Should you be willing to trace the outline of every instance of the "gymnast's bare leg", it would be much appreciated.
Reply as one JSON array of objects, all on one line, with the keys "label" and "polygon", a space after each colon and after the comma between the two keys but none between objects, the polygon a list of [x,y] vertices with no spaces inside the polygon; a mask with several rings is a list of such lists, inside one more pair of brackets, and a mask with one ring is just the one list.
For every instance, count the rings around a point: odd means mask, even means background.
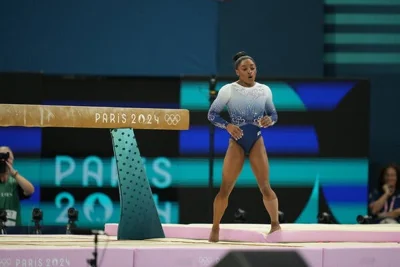
[{"label": "gymnast's bare leg", "polygon": [[244,162],[245,157],[243,149],[237,144],[234,140],[230,139],[229,144],[224,160],[222,177],[222,181],[219,192],[215,198],[214,203],[213,224],[209,239],[210,242],[219,242],[219,232],[220,222],[228,205],[228,199],[233,189],[237,179],[242,169]]},{"label": "gymnast's bare leg", "polygon": [[271,221],[271,226],[270,233],[274,232],[281,229],[279,222],[279,216],[278,199],[275,193],[272,189],[270,185],[269,176],[269,165],[268,158],[264,144],[263,138],[261,136],[256,142],[250,152],[249,158],[252,169],[257,181],[260,190],[262,194],[263,200],[264,205],[269,214]]}]

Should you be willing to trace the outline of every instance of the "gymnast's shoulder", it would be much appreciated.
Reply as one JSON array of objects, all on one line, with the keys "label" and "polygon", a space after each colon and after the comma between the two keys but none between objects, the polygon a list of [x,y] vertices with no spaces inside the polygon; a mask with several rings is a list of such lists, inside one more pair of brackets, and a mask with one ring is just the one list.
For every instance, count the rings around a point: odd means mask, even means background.
[{"label": "gymnast's shoulder", "polygon": [[232,88],[233,88],[234,84],[235,83],[230,83],[223,85],[218,91],[218,93],[219,95],[230,96]]},{"label": "gymnast's shoulder", "polygon": [[271,91],[270,87],[267,85],[263,83],[258,83],[257,81],[257,85],[265,90],[270,91]]},{"label": "gymnast's shoulder", "polygon": [[272,95],[272,91],[268,85],[260,83],[258,83],[261,88],[263,88],[263,89],[267,94],[268,95]]},{"label": "gymnast's shoulder", "polygon": [[228,83],[222,86],[219,91],[223,90],[227,91],[232,89],[235,85],[236,84],[238,83],[234,82],[230,82],[232,83]]}]

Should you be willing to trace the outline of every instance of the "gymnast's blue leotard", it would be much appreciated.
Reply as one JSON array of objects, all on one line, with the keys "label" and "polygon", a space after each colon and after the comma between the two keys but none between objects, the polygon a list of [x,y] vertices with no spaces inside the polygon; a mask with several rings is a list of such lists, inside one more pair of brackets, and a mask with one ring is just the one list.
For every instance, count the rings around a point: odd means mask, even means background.
[{"label": "gymnast's blue leotard", "polygon": [[260,128],[258,120],[267,115],[271,118],[274,125],[277,121],[278,117],[273,101],[272,93],[269,87],[263,84],[257,83],[252,87],[244,87],[235,82],[223,86],[219,91],[217,97],[211,106],[208,115],[208,120],[216,126],[225,129],[229,123],[220,116],[220,112],[227,106],[231,121],[231,123],[240,127],[243,132],[243,137],[236,141],[243,149],[246,154],[249,154],[253,146],[261,135]]}]

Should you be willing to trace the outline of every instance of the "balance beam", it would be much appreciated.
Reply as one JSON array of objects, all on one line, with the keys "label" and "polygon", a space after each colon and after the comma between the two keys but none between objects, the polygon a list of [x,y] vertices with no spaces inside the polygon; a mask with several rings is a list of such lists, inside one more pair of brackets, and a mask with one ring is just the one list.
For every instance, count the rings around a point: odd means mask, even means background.
[{"label": "balance beam", "polygon": [[35,105],[0,104],[0,126],[5,127],[10,126],[37,127],[90,128],[106,128],[110,129],[127,128],[155,130],[187,130],[189,127],[189,111],[182,109],[160,109],[138,108],[99,107],[79,106],[36,105]]},{"label": "balance beam", "polygon": [[18,126],[22,127],[85,128],[109,128],[112,137],[113,149],[117,164],[121,210],[118,234],[118,240],[138,240],[165,237],[154,200],[149,182],[146,175],[145,170],[133,129],[156,130],[187,130],[189,126],[189,111],[182,109],[157,109],[135,108],[98,107],[76,106],[35,105],[0,104],[0,127]]}]

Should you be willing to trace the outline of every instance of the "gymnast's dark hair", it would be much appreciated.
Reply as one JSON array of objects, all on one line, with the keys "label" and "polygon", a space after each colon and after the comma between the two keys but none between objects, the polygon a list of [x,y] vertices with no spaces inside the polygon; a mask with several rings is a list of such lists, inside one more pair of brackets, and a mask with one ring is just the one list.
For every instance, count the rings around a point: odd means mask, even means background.
[{"label": "gymnast's dark hair", "polygon": [[383,190],[382,188],[385,183],[385,176],[386,172],[389,168],[393,168],[395,170],[397,178],[395,192],[399,193],[400,191],[400,168],[397,164],[393,163],[389,164],[381,170],[379,177],[379,187],[378,189],[381,193]]},{"label": "gymnast's dark hair", "polygon": [[235,69],[237,69],[237,68],[243,60],[248,59],[252,60],[254,63],[254,59],[247,54],[246,52],[242,51],[237,53],[233,56],[233,60]]}]

